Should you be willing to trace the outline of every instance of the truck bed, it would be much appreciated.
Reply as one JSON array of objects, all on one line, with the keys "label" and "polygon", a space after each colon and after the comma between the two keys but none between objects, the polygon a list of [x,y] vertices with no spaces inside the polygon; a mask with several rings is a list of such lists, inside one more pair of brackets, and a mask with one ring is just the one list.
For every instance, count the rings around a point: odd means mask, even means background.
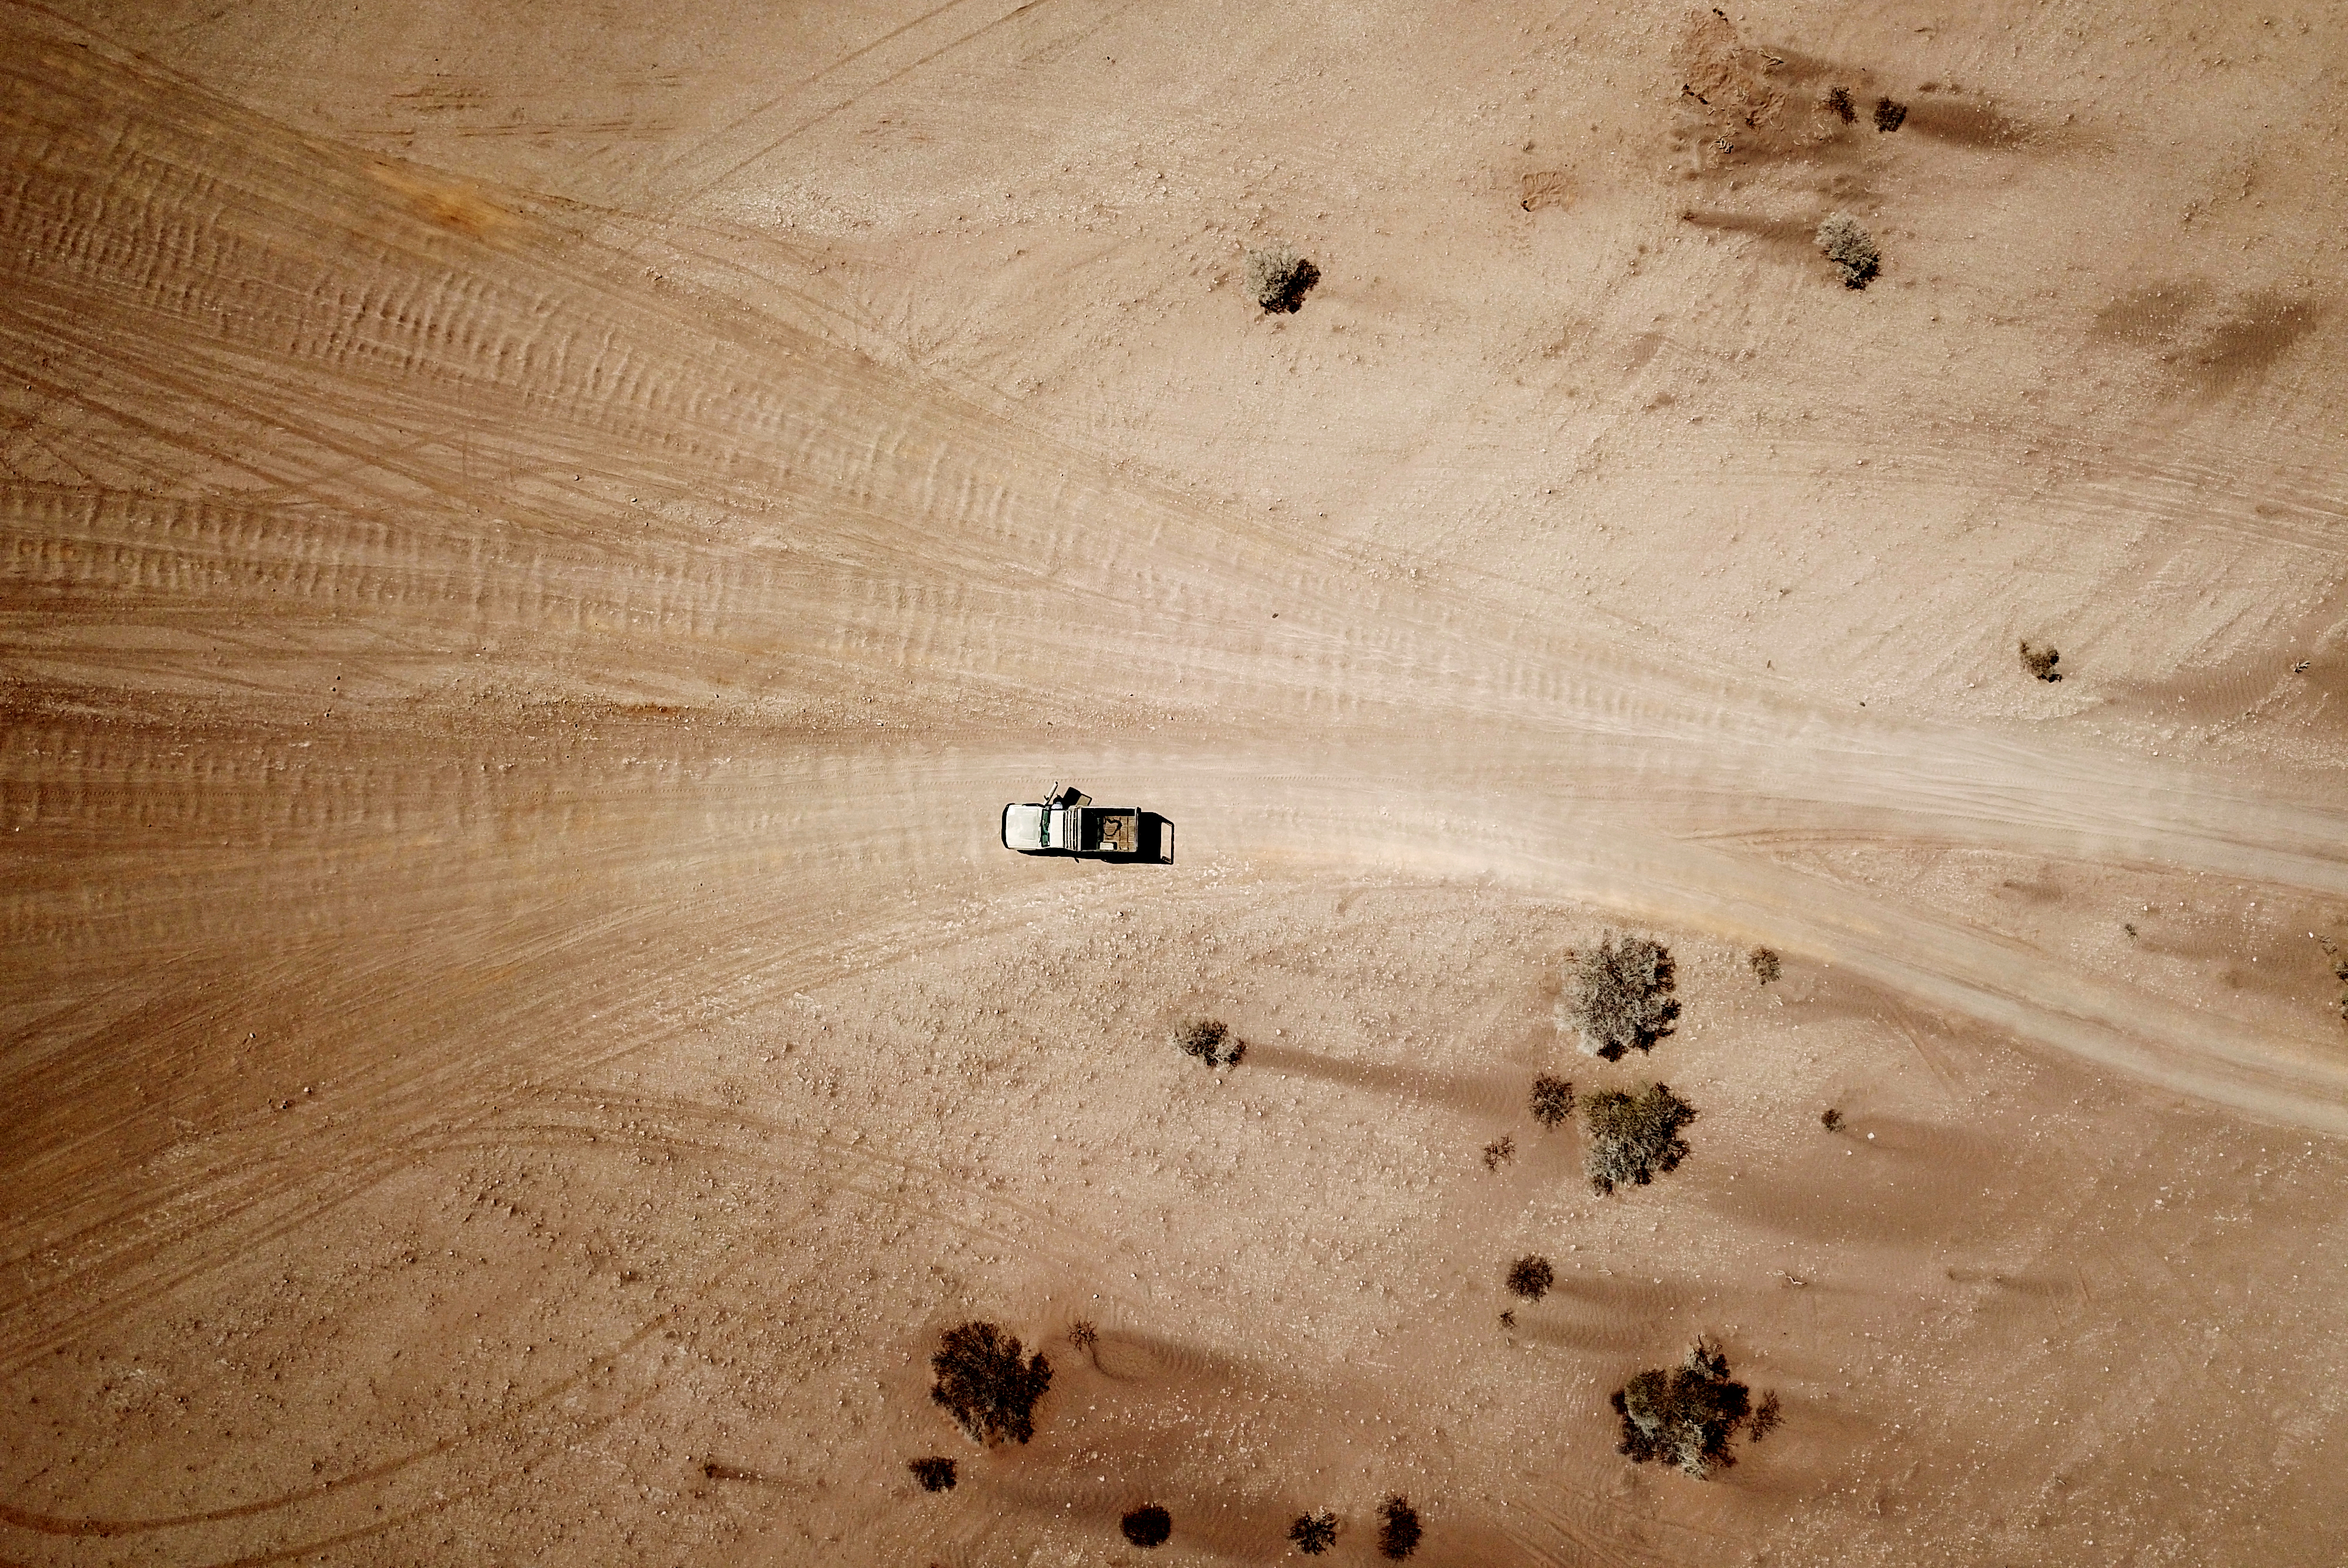
[{"label": "truck bed", "polygon": [[1087,807],[1082,811],[1079,848],[1080,853],[1116,854],[1135,854],[1139,849],[1140,815],[1138,810]]}]

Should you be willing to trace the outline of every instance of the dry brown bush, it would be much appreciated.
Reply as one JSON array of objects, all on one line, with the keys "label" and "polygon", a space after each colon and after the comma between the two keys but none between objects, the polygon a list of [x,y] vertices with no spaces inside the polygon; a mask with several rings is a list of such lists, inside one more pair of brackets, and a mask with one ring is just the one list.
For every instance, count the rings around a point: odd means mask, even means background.
[{"label": "dry brown bush", "polygon": [[1410,1557],[1418,1547],[1423,1532],[1419,1516],[1405,1496],[1396,1493],[1388,1495],[1379,1503],[1380,1523],[1377,1544],[1380,1555],[1391,1561],[1402,1561]]},{"label": "dry brown bush", "polygon": [[1243,258],[1242,288],[1268,313],[1292,313],[1300,310],[1305,295],[1321,277],[1318,268],[1282,241],[1247,252]]},{"label": "dry brown bush", "polygon": [[1574,1106],[1574,1089],[1571,1082],[1548,1074],[1536,1076],[1529,1094],[1529,1107],[1532,1116],[1546,1128],[1554,1129],[1571,1115]]},{"label": "dry brown bush", "polygon": [[985,1445],[1009,1438],[1025,1444],[1034,1436],[1033,1410],[1036,1402],[1049,1388],[1052,1375],[1048,1361],[1040,1351],[1023,1361],[1021,1342],[992,1323],[973,1320],[948,1330],[932,1361],[936,1378],[932,1390],[932,1400],[946,1409],[973,1440]]},{"label": "dry brown bush", "polygon": [[1324,1512],[1318,1514],[1307,1513],[1299,1515],[1292,1523],[1287,1536],[1303,1554],[1319,1556],[1334,1543],[1339,1522],[1334,1512]]},{"label": "dry brown bush", "polygon": [[1179,1021],[1172,1032],[1172,1040],[1178,1048],[1212,1068],[1235,1066],[1244,1053],[1245,1044],[1232,1036],[1227,1025],[1218,1019],[1194,1018]]},{"label": "dry brown bush", "polygon": [[1145,1504],[1124,1514],[1120,1522],[1121,1532],[1128,1542],[1138,1548],[1152,1549],[1165,1542],[1170,1536],[1171,1522],[1169,1512],[1158,1504]]}]

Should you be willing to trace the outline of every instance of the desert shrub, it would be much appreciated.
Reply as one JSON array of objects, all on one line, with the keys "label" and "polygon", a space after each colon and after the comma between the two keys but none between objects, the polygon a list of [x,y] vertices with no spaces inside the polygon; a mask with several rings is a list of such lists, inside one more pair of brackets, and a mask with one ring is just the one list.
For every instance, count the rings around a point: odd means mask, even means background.
[{"label": "desert shrub", "polygon": [[1838,86],[1829,89],[1824,97],[1822,105],[1846,124],[1852,123],[1856,118],[1855,104],[1849,87]]},{"label": "desert shrub", "polygon": [[1318,268],[1285,243],[1276,243],[1247,252],[1243,259],[1242,275],[1244,291],[1268,313],[1292,313],[1300,310],[1304,297],[1319,280]]},{"label": "desert shrub", "polygon": [[910,1460],[907,1467],[923,1491],[933,1493],[953,1489],[957,1482],[957,1465],[953,1458],[942,1456],[929,1456]]},{"label": "desert shrub", "polygon": [[1146,1504],[1125,1513],[1120,1522],[1122,1534],[1134,1546],[1150,1550],[1163,1543],[1170,1537],[1171,1523],[1169,1510],[1154,1504]]},{"label": "desert shrub", "polygon": [[1727,1447],[1733,1435],[1750,1419],[1749,1389],[1729,1378],[1726,1358],[1710,1340],[1700,1337],[1678,1368],[1643,1370],[1611,1396],[1611,1404],[1622,1421],[1619,1450],[1638,1462],[1669,1462],[1700,1481],[1735,1462]]},{"label": "desert shrub", "polygon": [[1829,1132],[1838,1132],[1844,1124],[1844,1118],[1838,1108],[1829,1107],[1822,1112],[1819,1120],[1823,1128]]},{"label": "desert shrub", "polygon": [[1655,1175],[1672,1171],[1690,1151],[1679,1130],[1696,1119],[1698,1112],[1661,1082],[1638,1091],[1601,1091],[1587,1096],[1581,1105],[1588,1139],[1584,1170],[1595,1192],[1611,1194],[1621,1184],[1648,1184]]},{"label": "desert shrub", "polygon": [[1179,1049],[1212,1068],[1236,1065],[1244,1052],[1244,1044],[1232,1036],[1227,1025],[1219,1020],[1195,1018],[1183,1020],[1176,1025],[1172,1033],[1173,1041]]},{"label": "desert shrub", "polygon": [[1485,1146],[1482,1151],[1482,1160],[1488,1171],[1497,1172],[1500,1165],[1513,1160],[1515,1150],[1512,1135],[1505,1135]]},{"label": "desert shrub", "polygon": [[1339,1522],[1333,1512],[1324,1512],[1318,1514],[1307,1513],[1299,1515],[1292,1523],[1287,1536],[1303,1554],[1315,1555],[1323,1553],[1334,1543]]},{"label": "desert shrub", "polygon": [[1078,1319],[1071,1324],[1067,1333],[1067,1338],[1071,1346],[1079,1350],[1090,1353],[1096,1349],[1098,1338],[1097,1326],[1088,1319]]},{"label": "desert shrub", "polygon": [[1572,1114],[1574,1104],[1574,1089],[1571,1082],[1543,1073],[1535,1079],[1530,1091],[1529,1103],[1531,1113],[1544,1127],[1554,1129]]},{"label": "desert shrub", "polygon": [[1511,1308],[1503,1310],[1499,1315],[1499,1321],[1504,1328],[1513,1330],[1516,1326],[1515,1311]]},{"label": "desert shrub", "polygon": [[1821,251],[1838,267],[1842,282],[1848,289],[1863,290],[1879,274],[1880,252],[1867,231],[1849,212],[1838,210],[1823,220],[1815,236]]},{"label": "desert shrub", "polygon": [[1756,1445],[1780,1425],[1782,1419],[1779,1397],[1776,1390],[1769,1390],[1754,1409],[1746,1426],[1746,1441]]},{"label": "desert shrub", "polygon": [[1765,985],[1777,981],[1782,976],[1782,964],[1780,957],[1776,951],[1766,947],[1756,947],[1747,954],[1747,962],[1758,983]]},{"label": "desert shrub", "polygon": [[1595,950],[1576,957],[1566,1018],[1581,1034],[1583,1050],[1609,1061],[1617,1061],[1629,1050],[1649,1050],[1654,1043],[1672,1033],[1681,1007],[1673,997],[1675,967],[1667,948],[1642,937],[1603,940]]},{"label": "desert shrub", "polygon": [[1417,1548],[1423,1532],[1418,1514],[1403,1494],[1387,1494],[1379,1503],[1380,1523],[1376,1546],[1381,1556],[1393,1561],[1408,1559]]},{"label": "desert shrub", "polygon": [[1034,1435],[1033,1407],[1051,1385],[1050,1364],[1040,1351],[1023,1362],[1021,1342],[989,1322],[971,1321],[948,1330],[932,1361],[936,1377],[931,1399],[949,1412],[973,1440],[984,1444],[1010,1438],[1025,1444]]},{"label": "desert shrub", "polygon": [[2060,653],[2051,646],[2034,647],[2025,639],[2019,641],[2019,655],[2022,665],[2027,672],[2042,682],[2054,682],[2064,678],[2055,667],[2059,662]]},{"label": "desert shrub", "polygon": [[1873,122],[1879,132],[1894,132],[1900,128],[1909,111],[1907,107],[1887,97],[1881,97],[1876,104],[1873,112]]},{"label": "desert shrub", "polygon": [[1507,1288],[1517,1296],[1538,1301],[1548,1292],[1554,1283],[1554,1269],[1547,1259],[1538,1255],[1527,1255],[1517,1260],[1509,1267],[1505,1281]]}]

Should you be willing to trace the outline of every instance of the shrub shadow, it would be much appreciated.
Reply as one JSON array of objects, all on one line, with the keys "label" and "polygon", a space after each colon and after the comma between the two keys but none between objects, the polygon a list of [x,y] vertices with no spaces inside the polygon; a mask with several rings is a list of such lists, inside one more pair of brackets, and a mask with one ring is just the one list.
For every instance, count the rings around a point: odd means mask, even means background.
[{"label": "shrub shadow", "polygon": [[1337,1060],[1289,1046],[1249,1040],[1244,1060],[1247,1066],[1319,1080],[1345,1087],[1401,1098],[1436,1102],[1478,1117],[1506,1116],[1517,1110],[1523,1090],[1510,1080],[1507,1085],[1486,1075],[1465,1080],[1425,1069]]},{"label": "shrub shadow", "polygon": [[1976,148],[2044,144],[2054,138],[2049,131],[2011,115],[1987,102],[1921,95],[1906,105],[1907,112],[1898,132],[1912,132],[1953,145]]}]

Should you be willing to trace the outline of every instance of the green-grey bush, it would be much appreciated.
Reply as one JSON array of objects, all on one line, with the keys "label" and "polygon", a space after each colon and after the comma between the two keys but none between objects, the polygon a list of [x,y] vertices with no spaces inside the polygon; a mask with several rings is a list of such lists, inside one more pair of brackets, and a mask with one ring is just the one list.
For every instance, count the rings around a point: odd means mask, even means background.
[{"label": "green-grey bush", "polygon": [[1603,939],[1596,948],[1575,956],[1562,1019],[1581,1033],[1583,1051],[1611,1061],[1619,1060],[1630,1050],[1646,1050],[1673,1032],[1681,1009],[1674,997],[1675,968],[1668,948],[1644,937]]},{"label": "green-grey bush", "polygon": [[[1638,1462],[1667,1462],[1699,1481],[1735,1462],[1728,1449],[1731,1439],[1753,1414],[1748,1387],[1731,1378],[1725,1357],[1709,1339],[1700,1337],[1677,1368],[1643,1370],[1611,1396],[1611,1404],[1622,1421],[1619,1450]],[[1767,1404],[1775,1425],[1774,1398]]]},{"label": "green-grey bush", "polygon": [[1679,1131],[1697,1118],[1697,1112],[1661,1082],[1636,1091],[1600,1091],[1585,1096],[1581,1102],[1586,1135],[1585,1173],[1596,1193],[1610,1194],[1623,1184],[1649,1184],[1655,1175],[1671,1172],[1690,1151]]},{"label": "green-grey bush", "polygon": [[1838,267],[1842,282],[1848,289],[1863,290],[1880,273],[1880,253],[1873,239],[1851,214],[1838,210],[1824,220],[1817,232],[1817,242],[1826,256]]}]

